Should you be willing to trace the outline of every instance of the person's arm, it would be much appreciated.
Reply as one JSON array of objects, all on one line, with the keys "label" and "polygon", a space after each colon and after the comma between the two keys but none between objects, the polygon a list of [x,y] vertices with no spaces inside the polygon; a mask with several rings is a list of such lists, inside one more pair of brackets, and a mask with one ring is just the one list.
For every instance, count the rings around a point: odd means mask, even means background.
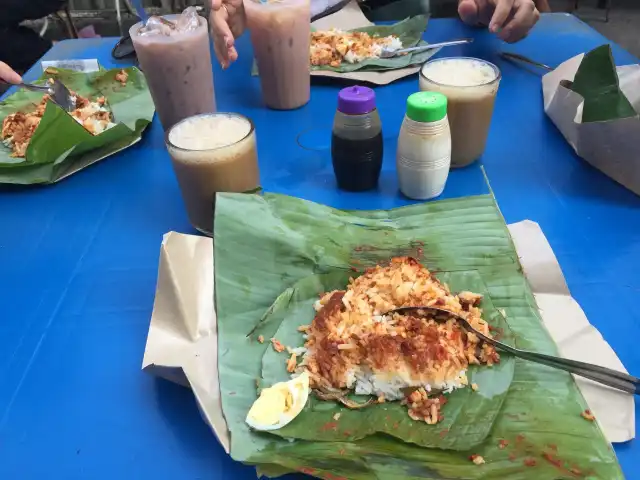
[{"label": "person's arm", "polygon": [[5,63],[0,61],[0,80],[12,84],[17,84],[22,82],[21,76]]}]

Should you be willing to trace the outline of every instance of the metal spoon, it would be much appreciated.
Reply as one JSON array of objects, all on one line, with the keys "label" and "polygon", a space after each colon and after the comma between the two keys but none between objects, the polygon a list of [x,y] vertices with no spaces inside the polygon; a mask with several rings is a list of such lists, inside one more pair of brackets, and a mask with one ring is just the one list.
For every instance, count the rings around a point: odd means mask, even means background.
[{"label": "metal spoon", "polygon": [[140,19],[142,21],[143,27],[148,22],[149,16],[144,9],[143,5],[141,0],[131,0],[131,3],[135,10],[137,15]]},{"label": "metal spoon", "polygon": [[[134,8],[138,17],[139,17],[142,23],[142,27],[145,27],[150,17],[146,12],[143,7],[142,0],[131,0],[132,5]],[[174,29],[176,28],[176,24],[172,21],[168,20],[161,16],[158,17],[162,23]]]},{"label": "metal spoon", "polygon": [[640,394],[640,379],[618,371],[595,365],[573,360],[561,358],[515,348],[491,338],[483,334],[471,326],[468,321],[461,316],[445,309],[428,306],[417,306],[413,307],[399,307],[384,314],[398,313],[403,314],[412,313],[422,316],[427,316],[437,322],[443,323],[452,317],[467,331],[474,334],[483,341],[502,351],[507,352],[519,358],[542,364],[558,369],[570,372],[608,386],[633,394]]},{"label": "metal spoon", "polygon": [[21,83],[14,85],[28,90],[41,92],[49,95],[52,101],[68,112],[74,111],[76,107],[75,98],[61,81],[57,79],[53,79],[53,83],[48,83],[45,85],[38,85],[26,83]]},{"label": "metal spoon", "polygon": [[381,50],[380,58],[391,58],[402,54],[425,51],[433,49],[437,49],[443,47],[456,45],[467,44],[473,42],[473,38],[464,38],[466,39],[461,39],[450,41],[418,46],[397,50],[391,50],[385,47]]},{"label": "metal spoon", "polygon": [[525,56],[516,53],[506,52],[501,52],[500,56],[510,61],[516,61],[526,63],[551,72],[553,68],[547,65],[533,60]]}]

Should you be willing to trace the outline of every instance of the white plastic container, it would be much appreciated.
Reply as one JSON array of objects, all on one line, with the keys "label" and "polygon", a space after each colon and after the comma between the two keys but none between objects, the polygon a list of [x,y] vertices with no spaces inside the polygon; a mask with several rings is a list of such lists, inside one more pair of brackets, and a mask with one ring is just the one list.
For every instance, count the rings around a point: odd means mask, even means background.
[{"label": "white plastic container", "polygon": [[400,191],[409,198],[420,200],[425,200],[437,197],[443,192],[448,177],[451,161],[451,137],[447,114],[447,100],[445,96],[439,93],[431,92],[419,92],[408,96],[406,114],[400,130],[396,160]]}]

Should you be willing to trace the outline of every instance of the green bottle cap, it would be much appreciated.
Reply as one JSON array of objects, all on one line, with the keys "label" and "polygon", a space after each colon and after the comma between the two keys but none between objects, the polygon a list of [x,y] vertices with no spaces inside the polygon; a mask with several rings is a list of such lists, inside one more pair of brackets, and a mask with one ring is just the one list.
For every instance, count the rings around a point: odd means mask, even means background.
[{"label": "green bottle cap", "polygon": [[447,97],[441,93],[425,91],[412,94],[407,99],[406,115],[410,119],[417,122],[435,122],[443,119],[447,112]]}]

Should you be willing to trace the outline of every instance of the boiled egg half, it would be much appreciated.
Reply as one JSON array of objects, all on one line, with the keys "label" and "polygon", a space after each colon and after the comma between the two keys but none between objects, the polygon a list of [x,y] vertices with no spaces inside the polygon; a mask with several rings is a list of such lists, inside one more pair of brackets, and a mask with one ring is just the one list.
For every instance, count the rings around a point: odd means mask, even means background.
[{"label": "boiled egg half", "polygon": [[279,429],[291,422],[303,409],[308,399],[309,393],[309,375],[306,371],[297,377],[287,382],[281,382],[262,390],[259,397],[253,404],[248,413],[245,421],[251,428],[261,431],[267,431]]}]

